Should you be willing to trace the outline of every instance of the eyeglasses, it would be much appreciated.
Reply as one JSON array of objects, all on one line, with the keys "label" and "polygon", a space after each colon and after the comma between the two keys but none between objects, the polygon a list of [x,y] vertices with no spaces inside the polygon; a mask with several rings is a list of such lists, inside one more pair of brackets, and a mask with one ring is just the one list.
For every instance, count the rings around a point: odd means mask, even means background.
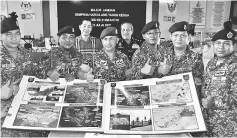
[{"label": "eyeglasses", "polygon": [[220,46],[224,45],[224,47],[230,47],[231,46],[231,42],[227,41],[223,42],[223,43],[219,41],[215,41],[214,44],[214,45],[219,47]]},{"label": "eyeglasses", "polygon": [[21,33],[14,33],[16,34],[10,33],[6,33],[6,36],[9,38],[13,38],[13,36],[17,37],[17,38],[21,37]]},{"label": "eyeglasses", "polygon": [[159,35],[160,37],[161,32],[146,32],[148,33],[144,33],[149,36],[156,35],[156,36]]}]

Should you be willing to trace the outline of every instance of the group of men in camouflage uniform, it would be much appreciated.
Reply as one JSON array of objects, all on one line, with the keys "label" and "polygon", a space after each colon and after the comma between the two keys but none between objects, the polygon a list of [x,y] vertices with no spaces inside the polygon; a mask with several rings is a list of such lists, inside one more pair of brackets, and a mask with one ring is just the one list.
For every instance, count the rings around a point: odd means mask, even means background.
[{"label": "group of men in camouflage uniform", "polygon": [[[58,34],[59,47],[52,49],[43,55],[39,62],[32,62],[31,57],[33,53],[19,46],[21,38],[20,29],[17,22],[17,15],[13,12],[10,17],[1,21],[1,36],[2,40],[1,51],[1,100],[2,108],[1,113],[2,123],[13,96],[19,91],[19,82],[23,75],[31,75],[40,78],[49,78],[53,81],[57,81],[60,78],[65,78],[68,82],[77,79],[87,79],[92,76],[97,79],[104,79],[108,82],[152,78],[159,78],[166,76],[188,72],[192,72],[199,99],[204,107],[202,108],[207,108],[205,117],[208,127],[208,133],[202,134],[206,136],[237,136],[236,130],[237,124],[237,114],[236,110],[237,106],[237,54],[234,50],[237,34],[228,26],[214,35],[212,39],[214,46],[214,50],[216,57],[208,62],[205,72],[202,57],[189,49],[189,24],[185,21],[178,22],[172,25],[169,29],[170,35],[173,45],[172,47],[164,47],[159,44],[161,35],[159,22],[152,21],[146,24],[141,31],[142,36],[145,40],[143,43],[132,38],[133,30],[132,24],[128,22],[121,24],[121,34],[122,38],[118,38],[118,30],[114,27],[108,27],[103,30],[100,36],[100,39],[90,36],[92,25],[90,20],[83,20],[79,27],[82,36],[76,37],[74,28],[69,25],[59,30]],[[19,131],[2,129],[2,136],[42,136],[43,132],[37,132]]]}]

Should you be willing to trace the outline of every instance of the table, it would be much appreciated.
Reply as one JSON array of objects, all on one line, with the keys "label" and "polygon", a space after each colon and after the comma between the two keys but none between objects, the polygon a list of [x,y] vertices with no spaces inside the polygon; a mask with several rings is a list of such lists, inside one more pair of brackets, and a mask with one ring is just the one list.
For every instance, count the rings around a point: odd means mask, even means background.
[{"label": "table", "polygon": [[155,135],[123,135],[107,134],[91,133],[75,132],[65,132],[53,131],[51,132],[50,132],[48,136],[49,138],[64,137],[69,137],[86,138],[149,138],[166,137],[192,137],[190,133],[186,133],[172,134]]}]

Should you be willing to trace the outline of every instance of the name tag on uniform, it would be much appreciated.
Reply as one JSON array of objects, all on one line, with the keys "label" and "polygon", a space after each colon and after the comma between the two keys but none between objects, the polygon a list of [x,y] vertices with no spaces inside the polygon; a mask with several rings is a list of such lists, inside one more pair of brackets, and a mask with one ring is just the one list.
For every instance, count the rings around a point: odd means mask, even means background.
[{"label": "name tag on uniform", "polygon": [[121,68],[126,66],[123,60],[121,59],[116,61],[116,65]]},{"label": "name tag on uniform", "polygon": [[16,67],[15,64],[2,64],[2,68],[12,68]]},{"label": "name tag on uniform", "polygon": [[138,49],[139,47],[139,45],[137,44],[133,44],[132,47],[134,49]]},{"label": "name tag on uniform", "polygon": [[226,71],[224,70],[219,70],[218,72],[217,70],[214,76],[217,77],[225,76]]}]

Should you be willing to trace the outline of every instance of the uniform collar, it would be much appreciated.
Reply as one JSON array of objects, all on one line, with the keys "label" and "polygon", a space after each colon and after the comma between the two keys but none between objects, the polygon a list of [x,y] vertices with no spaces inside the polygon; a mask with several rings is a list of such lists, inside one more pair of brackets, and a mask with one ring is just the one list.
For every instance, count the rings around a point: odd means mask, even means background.
[{"label": "uniform collar", "polygon": [[[84,41],[82,38],[81,34],[79,37],[78,35],[78,40],[81,41],[81,40]],[[91,41],[92,37],[90,35],[88,38],[88,41]]]},{"label": "uniform collar", "polygon": [[214,70],[222,66],[231,64],[231,63],[235,61],[236,63],[237,56],[237,52],[233,52],[233,53],[226,57],[223,62],[218,65],[216,65],[218,60],[218,57],[215,57],[211,63],[210,61],[210,65],[208,67],[210,71]]}]

